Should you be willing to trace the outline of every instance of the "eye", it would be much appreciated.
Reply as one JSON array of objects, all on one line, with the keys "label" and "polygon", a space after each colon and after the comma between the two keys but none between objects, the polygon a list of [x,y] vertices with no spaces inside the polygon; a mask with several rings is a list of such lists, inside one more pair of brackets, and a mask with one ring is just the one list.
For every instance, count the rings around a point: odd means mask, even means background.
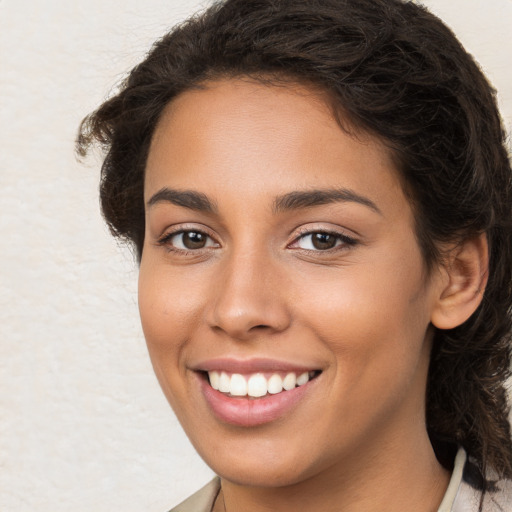
[{"label": "eye", "polygon": [[194,230],[183,230],[176,232],[167,234],[163,238],[159,240],[159,244],[168,246],[173,249],[185,251],[196,250],[211,247],[217,247],[218,245],[210,236],[203,232]]},{"label": "eye", "polygon": [[354,239],[342,234],[329,232],[317,231],[319,232],[312,232],[306,233],[297,238],[292,246],[301,249],[313,251],[327,251],[341,246],[354,245],[357,243]]}]

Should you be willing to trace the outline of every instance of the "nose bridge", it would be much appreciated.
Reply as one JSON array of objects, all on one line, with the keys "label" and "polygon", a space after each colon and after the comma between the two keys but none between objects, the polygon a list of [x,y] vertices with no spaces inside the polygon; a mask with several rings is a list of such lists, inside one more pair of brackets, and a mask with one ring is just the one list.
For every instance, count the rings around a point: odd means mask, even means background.
[{"label": "nose bridge", "polygon": [[282,299],[283,294],[277,289],[283,285],[278,266],[270,251],[252,246],[233,250],[221,263],[215,289],[215,294],[210,313],[210,323],[213,328],[222,330],[231,337],[238,339],[245,339],[265,330],[272,332],[282,331],[289,325],[289,316],[287,306]]}]

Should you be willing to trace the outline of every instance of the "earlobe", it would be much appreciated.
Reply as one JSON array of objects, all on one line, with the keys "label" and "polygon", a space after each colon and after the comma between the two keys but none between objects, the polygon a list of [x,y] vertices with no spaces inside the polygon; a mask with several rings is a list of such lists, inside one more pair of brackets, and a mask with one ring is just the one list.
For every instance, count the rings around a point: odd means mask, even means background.
[{"label": "earlobe", "polygon": [[487,282],[488,274],[488,245],[485,233],[476,237],[468,239],[459,244],[449,251],[441,270],[443,276],[440,282],[439,291],[431,317],[431,323],[440,329],[452,329],[464,323],[474,312],[481,302]]}]

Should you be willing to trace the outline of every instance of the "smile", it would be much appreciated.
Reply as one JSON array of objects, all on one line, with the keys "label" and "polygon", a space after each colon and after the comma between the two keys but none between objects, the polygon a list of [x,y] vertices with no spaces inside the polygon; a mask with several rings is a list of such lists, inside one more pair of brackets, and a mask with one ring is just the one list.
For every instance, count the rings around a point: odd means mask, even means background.
[{"label": "smile", "polygon": [[314,378],[317,372],[313,371],[307,371],[299,373],[295,372],[288,372],[267,374],[259,372],[250,374],[230,373],[226,371],[208,371],[208,378],[210,385],[213,389],[232,397],[244,397],[259,398],[268,395],[275,395],[305,385],[310,379]]},{"label": "smile", "polygon": [[317,382],[323,371],[319,369],[310,369],[301,365],[295,366],[285,362],[262,359],[256,359],[248,361],[237,361],[227,358],[202,363],[194,368],[201,393],[214,416],[222,422],[239,427],[254,427],[270,423],[282,417],[291,415],[299,405],[310,401],[318,385]]}]

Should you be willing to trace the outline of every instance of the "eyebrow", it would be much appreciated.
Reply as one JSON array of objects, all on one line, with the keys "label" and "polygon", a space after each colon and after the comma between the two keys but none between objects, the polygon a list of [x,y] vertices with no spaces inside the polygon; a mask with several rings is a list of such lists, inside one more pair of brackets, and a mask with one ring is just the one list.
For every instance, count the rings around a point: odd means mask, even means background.
[{"label": "eyebrow", "polygon": [[[304,208],[308,208],[332,203],[343,202],[354,202],[366,206],[382,216],[381,211],[373,201],[350,190],[343,188],[337,189],[319,189],[299,191],[295,191],[276,197],[273,204],[273,212],[277,213]],[[151,207],[158,203],[165,202],[170,203],[196,211],[212,213],[217,213],[218,211],[216,203],[208,198],[205,194],[199,192],[188,190],[178,190],[165,187],[154,194],[147,202],[147,206]]]},{"label": "eyebrow", "polygon": [[297,209],[313,207],[332,203],[343,202],[354,202],[366,206],[382,216],[382,213],[375,203],[368,198],[360,195],[349,189],[340,188],[338,189],[319,189],[291,192],[276,198],[274,202],[273,209],[275,213]]},{"label": "eyebrow", "polygon": [[157,192],[148,200],[147,205],[149,207],[153,206],[159,203],[165,202],[170,203],[193,210],[202,212],[215,213],[217,212],[217,207],[215,203],[208,198],[205,194],[188,190],[177,190],[164,187]]}]

